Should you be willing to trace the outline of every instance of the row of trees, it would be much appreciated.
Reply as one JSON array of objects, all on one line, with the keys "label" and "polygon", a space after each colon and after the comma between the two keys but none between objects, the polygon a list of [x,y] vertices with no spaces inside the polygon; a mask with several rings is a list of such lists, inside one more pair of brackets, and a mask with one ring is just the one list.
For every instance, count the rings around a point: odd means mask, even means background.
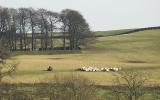
[{"label": "row of trees", "polygon": [[66,9],[64,10],[60,13],[49,11],[45,9],[22,8],[17,9],[9,8],[4,8],[0,7],[0,38],[3,38],[2,37],[7,39],[9,43],[9,49],[12,50],[30,50],[30,47],[32,51],[39,49],[40,50],[53,50],[54,48],[54,40],[58,38],[59,38],[63,41],[63,45],[62,47],[63,49],[76,50],[82,45],[84,45],[92,40],[93,40],[93,35],[90,30],[88,23],[86,21],[80,13],[74,10]]}]

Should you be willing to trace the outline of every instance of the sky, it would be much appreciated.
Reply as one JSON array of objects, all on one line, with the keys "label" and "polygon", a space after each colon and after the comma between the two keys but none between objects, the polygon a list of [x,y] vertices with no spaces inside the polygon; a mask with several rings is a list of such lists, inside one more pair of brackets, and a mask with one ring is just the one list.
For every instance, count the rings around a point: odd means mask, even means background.
[{"label": "sky", "polygon": [[43,8],[57,12],[61,12],[62,10],[67,8],[76,10],[80,12],[82,14],[89,24],[91,28],[91,30],[96,31],[112,30],[121,29],[136,28],[147,27],[156,26],[160,26],[160,0],[0,0],[0,6],[5,7],[10,7],[14,8],[25,7],[39,8]]}]

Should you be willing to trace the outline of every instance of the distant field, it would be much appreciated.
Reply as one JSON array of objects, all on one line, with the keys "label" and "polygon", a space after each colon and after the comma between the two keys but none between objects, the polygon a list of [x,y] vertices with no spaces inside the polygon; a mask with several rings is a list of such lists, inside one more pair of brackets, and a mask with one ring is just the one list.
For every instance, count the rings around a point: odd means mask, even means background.
[{"label": "distant field", "polygon": [[107,36],[111,36],[123,34],[126,32],[128,32],[136,29],[120,29],[122,30],[118,30],[104,31],[98,31],[94,32],[96,36],[103,37]]},{"label": "distant field", "polygon": [[[52,77],[56,74],[64,75],[72,73],[77,73],[81,75],[83,75],[93,80],[98,84],[103,85],[111,85],[115,77],[114,75],[118,73],[110,72],[80,72],[76,71],[76,69],[84,66],[107,67],[122,67],[122,70],[134,70],[146,72],[150,74],[150,78],[148,82],[148,83],[155,84],[160,84],[160,34],[160,30],[150,30],[146,31],[143,31],[130,34],[120,35],[113,35],[114,34],[119,31],[99,32],[95,34],[102,35],[104,36],[102,37],[98,37],[96,43],[91,45],[88,47],[84,48],[84,52],[83,50],[82,53],[74,54],[67,54],[45,55],[21,55],[13,57],[11,58],[20,64],[17,66],[17,71],[14,73],[12,78],[7,77],[6,76],[5,81],[13,83],[25,83],[44,82],[49,79],[51,80],[53,79]],[[53,66],[55,70],[55,72],[49,72],[45,71],[49,65]],[[112,34],[112,35],[114,36],[111,36],[107,34]],[[124,30],[127,31],[129,30]]]}]

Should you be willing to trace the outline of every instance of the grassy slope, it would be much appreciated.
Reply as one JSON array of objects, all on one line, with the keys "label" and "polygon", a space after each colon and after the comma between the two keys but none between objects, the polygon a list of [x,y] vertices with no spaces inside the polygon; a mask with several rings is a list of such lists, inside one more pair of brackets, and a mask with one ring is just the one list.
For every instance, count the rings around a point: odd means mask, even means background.
[{"label": "grassy slope", "polygon": [[[14,78],[5,78],[10,82],[15,82],[17,83],[22,82],[29,83],[45,81],[45,79],[51,79],[53,75],[57,72],[57,73],[65,75],[70,73],[74,73],[77,68],[84,66],[95,66],[102,67],[115,66],[122,67],[124,71],[125,70],[134,70],[145,71],[152,74],[149,75],[152,75],[149,81],[149,82],[153,84],[153,83],[157,84],[160,83],[160,73],[159,75],[160,67],[160,44],[159,46],[160,40],[160,30],[152,30],[148,31],[143,31],[130,34],[106,37],[100,37],[98,38],[96,43],[91,45],[81,54],[70,54],[48,55],[24,55],[13,57],[19,64]],[[110,73],[100,72],[91,73],[83,72],[75,72],[77,73],[85,76],[96,81],[98,85],[99,84],[104,85],[108,85],[112,84],[112,80],[114,79],[114,74],[116,74],[117,73],[108,72]],[[55,72],[49,72],[43,71],[48,67],[46,66],[50,65],[54,66],[55,70]]]}]

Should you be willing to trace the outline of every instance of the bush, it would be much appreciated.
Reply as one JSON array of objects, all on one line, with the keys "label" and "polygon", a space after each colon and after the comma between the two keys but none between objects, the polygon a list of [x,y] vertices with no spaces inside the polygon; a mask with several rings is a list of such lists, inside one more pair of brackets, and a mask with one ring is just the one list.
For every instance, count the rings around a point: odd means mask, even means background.
[{"label": "bush", "polygon": [[88,79],[78,75],[71,75],[69,76],[64,78],[60,78],[56,76],[54,81],[50,83],[48,83],[46,87],[38,87],[37,89],[37,93],[38,95],[41,94],[41,98],[46,98],[46,96],[49,97],[50,100],[98,100],[98,98],[96,94],[97,94],[97,91],[96,86],[95,86],[93,81],[88,80]]},{"label": "bush", "polygon": [[[117,99],[115,100],[120,100],[122,98],[126,98],[128,100],[137,100],[145,94],[144,87],[146,80],[147,82],[148,76],[146,73],[133,71],[127,71],[125,72],[121,72],[119,76],[118,76],[116,81],[114,82],[113,91],[113,92]],[[124,89],[121,87],[125,87]]]}]

